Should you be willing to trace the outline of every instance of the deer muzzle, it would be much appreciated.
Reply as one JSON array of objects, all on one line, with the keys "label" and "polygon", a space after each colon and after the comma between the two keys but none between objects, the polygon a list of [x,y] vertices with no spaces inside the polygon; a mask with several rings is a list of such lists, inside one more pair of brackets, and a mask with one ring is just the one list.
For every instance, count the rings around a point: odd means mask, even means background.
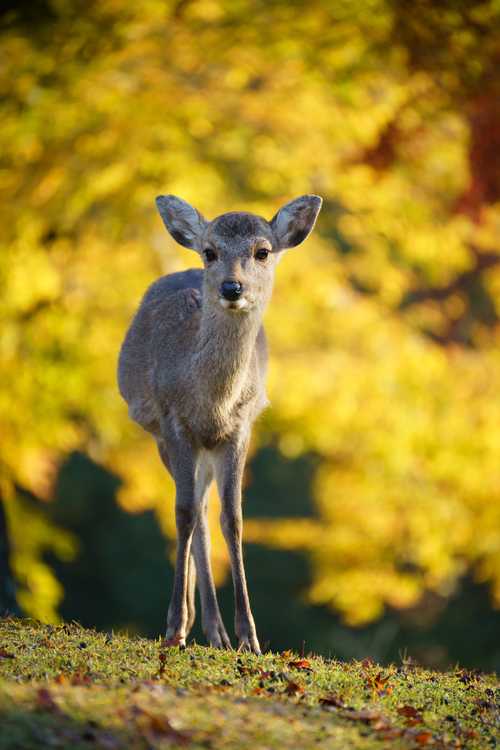
[{"label": "deer muzzle", "polygon": [[221,286],[221,293],[224,299],[230,301],[234,301],[239,300],[242,294],[243,290],[241,283],[237,282],[232,282],[224,281]]}]

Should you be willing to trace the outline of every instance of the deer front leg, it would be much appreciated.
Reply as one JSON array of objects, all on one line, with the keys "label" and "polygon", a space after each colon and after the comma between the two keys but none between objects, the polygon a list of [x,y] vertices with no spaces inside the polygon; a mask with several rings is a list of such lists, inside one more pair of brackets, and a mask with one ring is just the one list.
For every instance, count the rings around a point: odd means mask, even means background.
[{"label": "deer front leg", "polygon": [[[196,614],[195,605],[196,571],[194,556],[193,558],[192,550],[189,556],[187,580],[187,598],[188,620],[186,638],[194,623]],[[172,469],[169,456],[166,450],[166,447],[163,441],[158,441],[158,448],[161,459],[170,474],[172,474]]]},{"label": "deer front leg", "polygon": [[229,551],[234,586],[235,602],[235,630],[239,647],[257,654],[261,653],[254,622],[251,612],[243,563],[242,540],[242,513],[241,506],[242,502],[241,489],[244,465],[248,448],[248,437],[240,443],[231,445],[221,454],[216,471],[216,477],[221,503],[221,526]]},{"label": "deer front leg", "polygon": [[161,425],[164,444],[159,443],[160,454],[164,463],[171,473],[176,485],[175,511],[177,535],[177,551],[173,592],[167,618],[166,640],[171,640],[178,637],[180,646],[185,646],[190,617],[188,597],[191,593],[191,607],[193,611],[192,592],[187,591],[194,583],[194,569],[190,572],[190,557],[191,543],[198,513],[195,491],[195,478],[196,456],[190,442],[179,436],[169,419],[163,419]]},{"label": "deer front leg", "polygon": [[208,521],[209,493],[213,477],[213,471],[208,461],[202,459],[198,465],[197,478],[197,485],[198,515],[192,542],[192,551],[196,564],[196,568],[201,601],[202,615],[202,628],[208,643],[214,647],[219,648],[224,646],[230,648],[231,644],[223,623],[218,606],[215,587],[211,570],[210,555],[210,533]]}]

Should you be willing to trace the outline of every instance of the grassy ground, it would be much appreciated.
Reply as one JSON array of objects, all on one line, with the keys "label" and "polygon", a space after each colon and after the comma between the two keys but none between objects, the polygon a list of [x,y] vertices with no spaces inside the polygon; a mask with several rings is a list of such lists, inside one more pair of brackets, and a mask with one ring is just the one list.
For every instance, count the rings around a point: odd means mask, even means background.
[{"label": "grassy ground", "polygon": [[193,645],[184,650],[156,641],[88,631],[74,625],[56,628],[28,620],[0,620],[0,750],[51,747],[96,748],[106,750],[183,747],[216,749],[233,748],[338,748],[344,750],[355,748],[493,748],[500,747],[500,684],[497,677],[463,670],[442,674],[421,670],[412,665],[381,667],[368,661],[348,664],[312,656],[304,658],[290,652],[257,656]]}]

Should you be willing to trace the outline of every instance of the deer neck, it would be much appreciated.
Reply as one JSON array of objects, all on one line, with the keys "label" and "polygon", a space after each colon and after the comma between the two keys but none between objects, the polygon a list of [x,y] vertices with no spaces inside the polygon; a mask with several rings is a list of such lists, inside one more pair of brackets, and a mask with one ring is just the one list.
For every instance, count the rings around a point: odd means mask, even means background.
[{"label": "deer neck", "polygon": [[236,403],[245,387],[253,354],[255,349],[257,336],[262,322],[261,311],[228,311],[220,306],[220,310],[204,301],[196,342],[195,370],[199,385],[198,393],[203,394],[203,400],[207,403],[207,396],[212,408],[225,410]]}]

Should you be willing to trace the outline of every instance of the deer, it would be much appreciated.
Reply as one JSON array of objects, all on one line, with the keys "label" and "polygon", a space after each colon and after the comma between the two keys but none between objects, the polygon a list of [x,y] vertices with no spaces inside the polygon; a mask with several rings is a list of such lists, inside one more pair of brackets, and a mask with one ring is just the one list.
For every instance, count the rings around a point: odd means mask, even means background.
[{"label": "deer", "polygon": [[262,319],[272,294],[275,268],[286,251],[303,243],[313,229],[323,200],[316,195],[304,195],[285,204],[269,222],[254,213],[239,211],[222,214],[210,222],[189,203],[173,195],[159,195],[155,203],[167,230],[176,242],[199,253],[205,266],[167,275],[154,282],[146,292],[122,344],[118,365],[118,390],[129,405],[129,416],[156,439],[160,459],[175,482],[176,560],[172,598],[168,609],[166,639],[186,648],[186,640],[195,618],[195,587],[197,582],[200,594],[203,633],[211,647],[232,647],[221,618],[210,563],[210,536],[208,522],[209,491],[215,477],[221,504],[220,524],[229,552],[235,599],[235,632],[239,648],[260,655],[260,647],[250,606],[243,561],[242,540],[242,484],[252,425],[268,403],[265,387],[268,365],[268,347]]}]

